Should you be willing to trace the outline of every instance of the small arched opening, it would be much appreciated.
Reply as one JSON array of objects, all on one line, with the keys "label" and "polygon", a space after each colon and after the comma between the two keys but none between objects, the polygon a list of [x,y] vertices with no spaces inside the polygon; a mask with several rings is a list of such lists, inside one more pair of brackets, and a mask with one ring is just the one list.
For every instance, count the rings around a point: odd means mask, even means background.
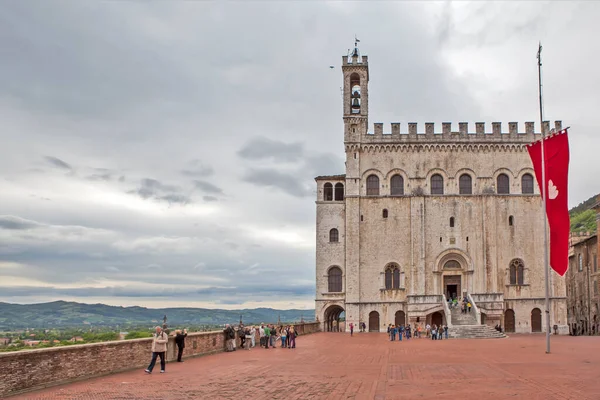
[{"label": "small arched opening", "polygon": [[377,311],[373,311],[369,313],[369,327],[368,325],[369,332],[379,332],[380,330],[379,326],[380,324],[380,317],[378,312]]},{"label": "small arched opening", "polygon": [[325,201],[332,201],[333,199],[333,185],[330,183],[325,183],[324,186],[324,193],[323,191]]},{"label": "small arched opening", "polygon": [[340,323],[345,317],[345,311],[341,306],[337,305],[332,305],[325,310],[324,316],[325,332],[340,332]]},{"label": "small arched opening", "polygon": [[438,311],[437,311],[432,314],[431,315],[431,323],[432,327],[434,325],[438,326],[438,327],[443,325],[443,318],[442,314]]},{"label": "small arched opening", "polygon": [[511,309],[507,309],[504,314],[504,328],[505,332],[510,333],[515,332],[515,314],[513,310]]},{"label": "small arched opening", "polygon": [[534,333],[542,332],[542,325],[541,310],[538,308],[534,308],[531,313],[531,331]]},{"label": "small arched opening", "polygon": [[337,201],[342,201],[344,198],[344,185],[341,183],[336,183],[335,188],[335,193],[334,200]]},{"label": "small arched opening", "polygon": [[397,326],[406,324],[406,319],[405,312],[401,310],[395,313],[395,325]]}]

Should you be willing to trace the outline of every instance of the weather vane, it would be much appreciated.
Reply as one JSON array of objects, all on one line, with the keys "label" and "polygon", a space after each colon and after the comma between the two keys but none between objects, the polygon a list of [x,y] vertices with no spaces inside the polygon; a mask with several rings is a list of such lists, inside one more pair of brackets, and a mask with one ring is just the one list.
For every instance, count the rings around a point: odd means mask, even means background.
[{"label": "weather vane", "polygon": [[357,47],[357,45],[360,41],[355,34],[355,47]]}]

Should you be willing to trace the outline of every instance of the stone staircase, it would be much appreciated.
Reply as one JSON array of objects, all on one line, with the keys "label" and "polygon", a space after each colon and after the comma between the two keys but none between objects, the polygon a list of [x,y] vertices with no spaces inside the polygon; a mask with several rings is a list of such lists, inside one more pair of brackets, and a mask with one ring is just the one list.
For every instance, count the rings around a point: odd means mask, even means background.
[{"label": "stone staircase", "polygon": [[456,339],[477,338],[504,338],[507,336],[505,334],[497,331],[492,327],[487,325],[456,325],[458,326],[453,326],[448,329],[448,337]]},{"label": "stone staircase", "polygon": [[452,327],[449,327],[448,332],[449,338],[503,338],[507,336],[505,334],[497,331],[492,326],[482,325],[478,324],[476,315],[473,308],[470,313],[462,313],[460,307],[451,309],[451,315]]}]

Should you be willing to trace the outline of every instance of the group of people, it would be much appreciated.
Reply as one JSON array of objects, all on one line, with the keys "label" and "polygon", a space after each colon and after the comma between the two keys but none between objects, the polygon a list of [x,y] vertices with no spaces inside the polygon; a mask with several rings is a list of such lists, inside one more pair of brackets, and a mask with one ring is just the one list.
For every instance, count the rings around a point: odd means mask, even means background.
[{"label": "group of people", "polygon": [[[147,374],[151,374],[154,368],[157,358],[160,358],[160,362],[161,366],[160,373],[164,373],[166,364],[166,354],[168,342],[168,333],[163,330],[160,326],[156,326],[152,344],[152,356],[150,364],[145,371]],[[185,338],[187,335],[187,329],[175,331],[175,342],[178,348],[178,354],[177,361],[182,363],[182,356],[185,345]]]},{"label": "group of people", "polygon": [[242,323],[237,328],[237,332],[233,326],[227,324],[224,330],[226,341],[226,351],[236,351],[235,344],[236,333],[240,340],[240,347],[248,349],[255,347],[256,333],[258,331],[260,340],[259,345],[267,349],[276,347],[277,342],[281,341],[281,348],[295,349],[296,345],[296,337],[299,335],[295,329],[294,325],[280,326],[265,324],[261,324],[260,327],[252,326],[245,327]]},{"label": "group of people", "polygon": [[[403,337],[409,340],[411,337],[422,338],[422,329],[421,325],[416,324],[412,328],[410,324],[404,325],[399,325],[389,324],[387,331],[391,341],[395,341],[397,336],[399,341],[402,341]],[[448,339],[448,327],[445,325],[433,325],[427,324],[425,327],[425,337],[430,338],[433,340],[442,340],[443,338]]]},{"label": "group of people", "polygon": [[[467,297],[464,297],[461,303],[461,312],[464,313],[470,313],[472,307],[471,303]],[[451,309],[459,306],[459,302],[457,298],[452,298],[454,299],[448,299],[448,304]]]}]

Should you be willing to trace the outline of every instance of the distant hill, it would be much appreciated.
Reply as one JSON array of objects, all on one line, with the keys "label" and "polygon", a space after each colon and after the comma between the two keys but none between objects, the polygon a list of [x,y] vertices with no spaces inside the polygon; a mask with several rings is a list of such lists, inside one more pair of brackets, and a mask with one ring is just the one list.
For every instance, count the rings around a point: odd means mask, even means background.
[{"label": "distant hill", "polygon": [[597,201],[597,194],[573,208],[569,211],[571,226],[571,232],[596,232],[596,210],[590,209]]},{"label": "distant hill", "polygon": [[99,326],[126,326],[162,324],[163,315],[167,315],[169,326],[184,325],[219,325],[227,323],[238,323],[242,313],[244,323],[277,322],[279,317],[284,322],[293,322],[298,321],[302,318],[309,321],[314,319],[314,310],[279,310],[268,308],[233,310],[193,308],[175,308],[153,309],[135,306],[131,307],[120,307],[101,304],[86,304],[73,302],[58,301],[46,303],[22,305],[0,302],[0,330],[31,328],[77,327],[86,325]]}]

